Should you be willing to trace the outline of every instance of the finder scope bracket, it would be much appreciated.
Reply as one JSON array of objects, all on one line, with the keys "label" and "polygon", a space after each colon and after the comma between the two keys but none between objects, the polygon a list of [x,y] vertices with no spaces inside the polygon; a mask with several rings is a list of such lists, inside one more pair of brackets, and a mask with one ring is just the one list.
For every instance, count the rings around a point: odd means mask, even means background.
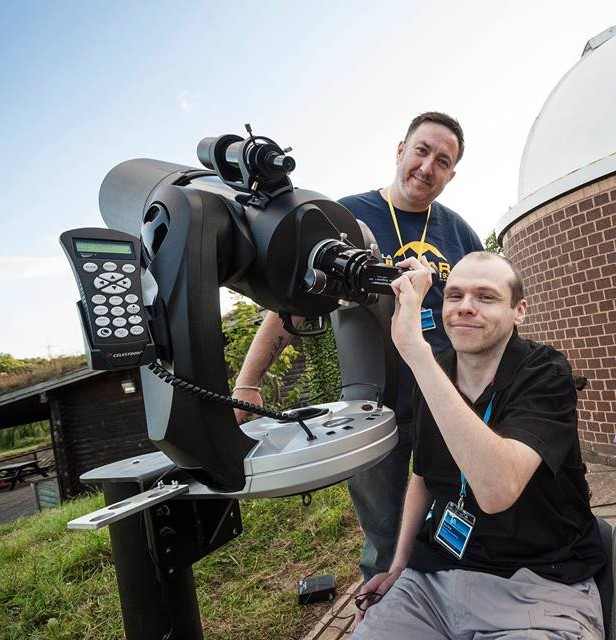
[{"label": "finder scope bracket", "polygon": [[271,199],[286,192],[293,190],[293,186],[287,175],[295,169],[295,160],[290,156],[279,145],[270,138],[260,136],[254,137],[250,124],[245,125],[249,137],[245,139],[233,134],[228,134],[213,138],[204,138],[198,143],[197,154],[199,159],[206,168],[213,169],[223,182],[234,189],[245,193],[236,196],[236,200],[243,205],[252,205],[261,209],[265,208]]}]

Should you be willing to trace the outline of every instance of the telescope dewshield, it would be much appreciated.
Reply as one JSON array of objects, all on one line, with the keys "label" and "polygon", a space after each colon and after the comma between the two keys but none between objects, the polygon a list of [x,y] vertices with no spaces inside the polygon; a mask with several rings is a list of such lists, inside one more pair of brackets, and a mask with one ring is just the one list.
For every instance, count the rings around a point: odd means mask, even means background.
[{"label": "telescope dewshield", "polygon": [[123,162],[111,169],[102,182],[99,192],[99,208],[105,224],[110,228],[139,236],[143,217],[151,200],[152,191],[159,186],[189,179],[199,176],[202,184],[207,183],[209,191],[234,198],[235,192],[223,183],[212,172],[211,177],[204,176],[207,172],[202,169],[146,158],[139,158]]}]

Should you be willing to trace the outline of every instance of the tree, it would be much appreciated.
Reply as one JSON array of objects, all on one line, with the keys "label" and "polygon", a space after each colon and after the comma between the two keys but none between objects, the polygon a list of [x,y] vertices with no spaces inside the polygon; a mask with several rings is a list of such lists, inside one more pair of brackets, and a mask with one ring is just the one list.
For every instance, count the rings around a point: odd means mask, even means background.
[{"label": "tree", "polygon": [[0,373],[3,373],[7,374],[23,372],[27,370],[28,368],[27,364],[22,361],[15,358],[11,355],[7,353],[0,353]]},{"label": "tree", "polygon": [[494,229],[484,241],[485,249],[486,251],[500,255],[503,255],[502,247],[499,245]]}]

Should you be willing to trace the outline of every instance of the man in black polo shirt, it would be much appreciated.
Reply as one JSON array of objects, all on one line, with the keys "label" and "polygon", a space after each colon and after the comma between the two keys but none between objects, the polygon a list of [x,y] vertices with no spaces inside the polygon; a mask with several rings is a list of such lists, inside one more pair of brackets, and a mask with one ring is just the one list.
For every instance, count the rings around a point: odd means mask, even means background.
[{"label": "man in black polo shirt", "polygon": [[523,321],[526,309],[521,279],[508,260],[485,252],[469,254],[452,269],[444,291],[443,324],[454,348],[434,357],[420,331],[420,305],[432,282],[427,261],[407,260],[410,271],[392,284],[398,303],[392,322],[392,338],[416,378],[412,404],[417,426],[414,472],[408,487],[396,553],[389,572],[378,574],[364,586],[357,605],[367,613],[353,638],[485,640],[603,638],[602,609],[593,577],[605,562],[595,519],[591,513],[577,433],[576,392],[568,361],[556,350],[518,337],[516,326]]},{"label": "man in black polo shirt", "polygon": [[[392,256],[394,262],[412,256],[425,256],[434,266],[438,276],[423,304],[433,321],[426,329],[426,339],[436,354],[450,346],[443,329],[441,311],[444,286],[451,269],[464,255],[483,248],[478,236],[459,215],[435,200],[454,177],[457,164],[463,156],[465,146],[463,133],[459,123],[448,115],[437,112],[425,112],[413,119],[402,142],[397,145],[395,174],[391,183],[384,188],[342,198],[340,202],[371,230],[382,254]],[[414,428],[408,409],[412,374],[401,360],[394,365],[399,369],[396,389],[384,389],[385,396],[393,396],[399,436],[399,442],[387,457],[374,466],[355,475],[349,482],[349,489],[365,538],[360,565],[365,581],[389,567],[394,552],[413,444]],[[233,397],[261,405],[260,384],[268,368],[291,339],[277,314],[268,313],[252,343],[235,384]],[[246,412],[235,410],[238,423],[250,418]]]}]

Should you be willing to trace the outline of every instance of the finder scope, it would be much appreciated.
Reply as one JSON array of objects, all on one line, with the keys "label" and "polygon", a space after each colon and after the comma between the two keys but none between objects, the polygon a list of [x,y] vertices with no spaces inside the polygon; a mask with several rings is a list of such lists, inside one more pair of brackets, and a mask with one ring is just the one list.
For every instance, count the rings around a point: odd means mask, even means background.
[{"label": "finder scope", "polygon": [[224,182],[235,189],[259,195],[266,200],[293,188],[286,176],[295,169],[296,164],[294,159],[285,153],[291,149],[284,150],[270,138],[253,135],[249,124],[245,126],[250,136],[245,139],[232,133],[216,137],[205,137],[198,143],[197,154],[200,161],[206,168],[214,170]]}]

